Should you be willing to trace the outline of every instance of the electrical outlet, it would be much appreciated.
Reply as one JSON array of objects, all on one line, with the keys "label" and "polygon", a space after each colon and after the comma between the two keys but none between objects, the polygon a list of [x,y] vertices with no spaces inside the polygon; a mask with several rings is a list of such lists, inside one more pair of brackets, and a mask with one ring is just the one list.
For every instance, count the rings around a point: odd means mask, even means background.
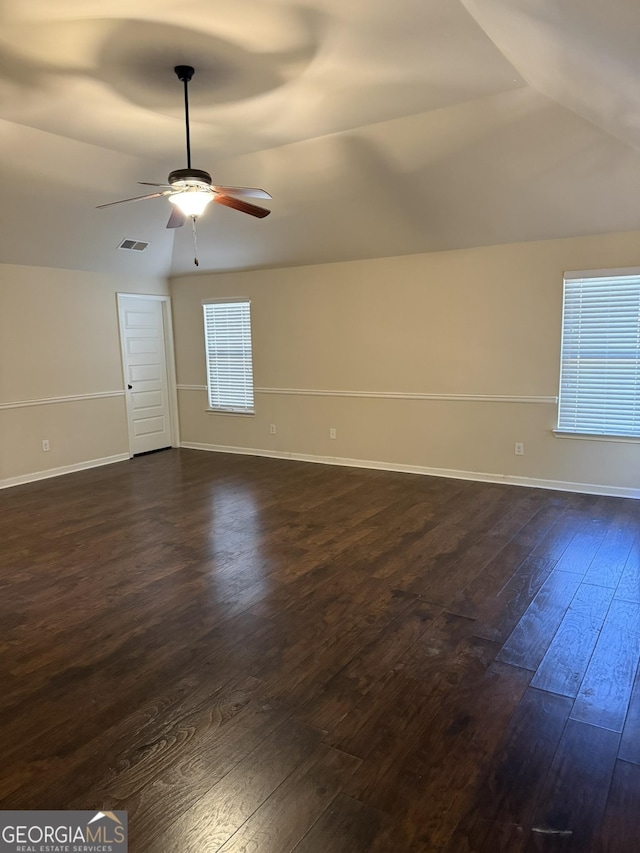
[{"label": "electrical outlet", "polygon": [[43,452],[46,452],[50,450],[50,443],[48,439],[44,439],[43,441],[42,439],[42,448]]},{"label": "electrical outlet", "polygon": [[515,455],[519,455],[520,456],[524,455],[524,444],[521,442],[516,442],[514,446],[514,451]]},{"label": "electrical outlet", "polygon": [[275,435],[276,433],[276,425],[274,424],[270,424],[269,431],[271,435]]},{"label": "electrical outlet", "polygon": [[332,439],[336,439],[337,437],[337,432],[336,428],[330,428],[329,431],[329,438]]}]

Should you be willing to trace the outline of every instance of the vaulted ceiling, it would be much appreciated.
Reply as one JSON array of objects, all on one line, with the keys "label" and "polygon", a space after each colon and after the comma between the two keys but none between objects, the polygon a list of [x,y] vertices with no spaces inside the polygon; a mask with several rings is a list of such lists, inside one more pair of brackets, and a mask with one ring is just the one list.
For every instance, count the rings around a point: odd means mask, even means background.
[{"label": "vaulted ceiling", "polygon": [[[391,0],[19,0],[0,0],[0,262],[158,275],[193,271],[192,229],[166,230],[170,204],[163,197],[96,211],[96,205],[145,192],[136,181],[164,181],[169,171],[185,166],[182,88],[173,71],[175,64],[192,64],[197,71],[190,88],[193,165],[211,172],[216,183],[263,187],[273,194],[272,215],[262,221],[214,204],[197,223],[200,271],[316,263],[640,228],[640,4],[635,0]],[[144,254],[115,248],[126,237],[151,242]]]}]

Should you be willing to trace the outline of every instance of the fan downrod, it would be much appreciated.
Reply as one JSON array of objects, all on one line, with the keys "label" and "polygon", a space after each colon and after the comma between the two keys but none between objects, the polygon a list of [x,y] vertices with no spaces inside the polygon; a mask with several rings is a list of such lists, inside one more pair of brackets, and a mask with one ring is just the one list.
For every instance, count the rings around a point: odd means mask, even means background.
[{"label": "fan downrod", "polygon": [[179,80],[183,82],[184,90],[185,123],[186,139],[187,168],[191,170],[191,156],[190,135],[189,110],[188,85],[196,69],[191,66],[184,65],[174,66],[174,70]]}]

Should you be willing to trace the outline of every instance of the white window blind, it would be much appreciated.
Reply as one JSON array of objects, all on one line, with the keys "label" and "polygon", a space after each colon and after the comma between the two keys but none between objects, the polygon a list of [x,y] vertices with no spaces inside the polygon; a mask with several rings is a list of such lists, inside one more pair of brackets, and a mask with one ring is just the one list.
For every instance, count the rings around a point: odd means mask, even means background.
[{"label": "white window blind", "polygon": [[558,431],[563,432],[620,436],[640,436],[640,276],[566,278],[564,286],[564,299]]},{"label": "white window blind", "polygon": [[203,304],[208,395],[210,408],[216,410],[244,413],[254,412],[254,402],[251,333],[250,304],[248,300],[228,301],[208,301]]}]

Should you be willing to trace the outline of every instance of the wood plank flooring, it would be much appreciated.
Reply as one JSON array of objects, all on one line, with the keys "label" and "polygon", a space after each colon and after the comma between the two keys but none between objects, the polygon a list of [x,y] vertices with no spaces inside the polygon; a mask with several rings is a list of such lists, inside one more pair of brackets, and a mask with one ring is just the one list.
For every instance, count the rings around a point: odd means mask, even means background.
[{"label": "wood plank flooring", "polygon": [[0,492],[0,807],[4,809],[127,809],[132,853],[194,853],[201,851],[279,853],[636,853],[640,848],[640,502],[628,500],[184,450],[173,450]]}]

